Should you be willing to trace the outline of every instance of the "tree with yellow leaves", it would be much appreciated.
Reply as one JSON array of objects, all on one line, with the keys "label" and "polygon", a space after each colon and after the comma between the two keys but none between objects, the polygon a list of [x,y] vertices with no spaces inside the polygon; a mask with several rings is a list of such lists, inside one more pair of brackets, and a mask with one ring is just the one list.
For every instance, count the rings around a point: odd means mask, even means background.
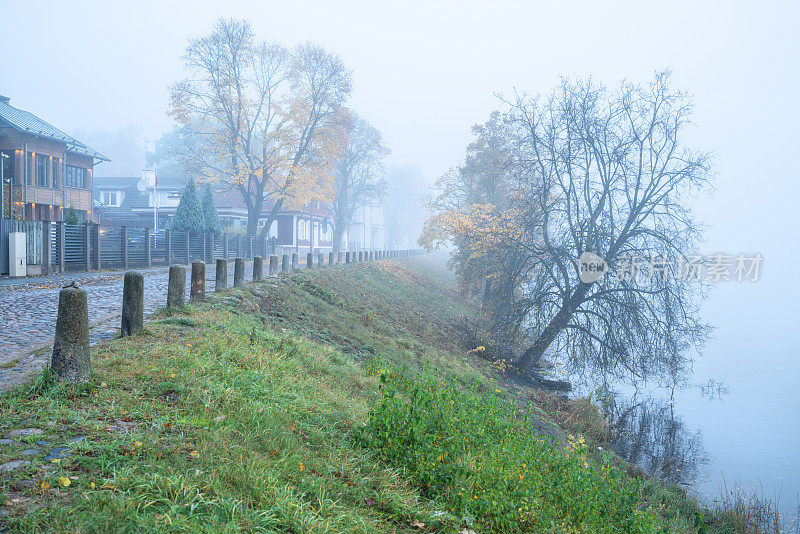
[{"label": "tree with yellow leaves", "polygon": [[314,45],[306,44],[289,49],[279,44],[258,41],[246,20],[219,19],[210,35],[190,41],[184,60],[191,77],[172,85],[170,114],[182,128],[181,157],[187,167],[204,181],[217,183],[240,192],[248,213],[248,233],[253,236],[257,231],[265,200],[272,199],[263,232],[267,233],[279,210],[285,207],[299,208],[313,200],[328,201],[333,197],[333,167],[345,144],[345,137],[341,119],[342,108],[351,90],[351,75],[339,58]]}]

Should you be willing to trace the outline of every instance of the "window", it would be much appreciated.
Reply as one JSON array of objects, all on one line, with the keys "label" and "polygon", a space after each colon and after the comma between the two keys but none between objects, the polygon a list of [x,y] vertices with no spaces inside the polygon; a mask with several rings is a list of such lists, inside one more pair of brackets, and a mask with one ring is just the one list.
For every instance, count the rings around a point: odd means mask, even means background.
[{"label": "window", "polygon": [[60,163],[61,159],[53,157],[52,160],[52,189],[60,189],[60,178],[61,174]]},{"label": "window", "polygon": [[322,241],[328,241],[332,238],[331,233],[331,229],[330,225],[327,221],[323,221],[320,225],[320,230],[319,239]]},{"label": "window", "polygon": [[66,178],[65,183],[66,187],[77,188],[86,188],[86,169],[70,165],[66,165]]},{"label": "window", "polygon": [[37,154],[35,157],[35,185],[38,187],[47,187],[48,185],[47,174],[48,176],[48,161],[49,157],[45,155]]},{"label": "window", "polygon": [[298,222],[298,239],[303,240],[310,240],[310,221],[301,218]]},{"label": "window", "polygon": [[14,172],[14,156],[15,154],[13,150],[2,150],[0,153],[8,157],[0,157],[0,161],[2,162],[3,170],[3,174],[4,180],[8,181],[13,178]]},{"label": "window", "polygon": [[108,206],[118,206],[117,201],[117,195],[118,197],[116,190],[111,192],[102,192],[101,197],[101,201],[103,205]]}]

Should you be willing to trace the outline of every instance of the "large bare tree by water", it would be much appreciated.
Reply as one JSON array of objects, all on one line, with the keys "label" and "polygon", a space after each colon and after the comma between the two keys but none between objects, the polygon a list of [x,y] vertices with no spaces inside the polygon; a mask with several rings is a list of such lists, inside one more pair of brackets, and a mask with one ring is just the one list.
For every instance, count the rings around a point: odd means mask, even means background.
[{"label": "large bare tree by water", "polygon": [[[514,364],[526,374],[541,365],[549,351],[558,354],[576,367],[638,379],[656,375],[681,376],[687,367],[689,351],[703,343],[708,331],[696,313],[702,286],[680,275],[685,255],[693,253],[700,233],[687,201],[706,186],[710,177],[709,155],[685,147],[681,138],[690,124],[691,102],[687,95],[671,90],[668,73],[658,73],[648,85],[622,83],[612,91],[592,81],[564,81],[547,98],[520,96],[508,102],[504,116],[511,142],[504,178],[511,187],[510,206],[503,212],[513,219],[515,231],[502,230],[503,239],[488,240],[498,258],[507,253],[525,258],[513,299],[528,343]],[[591,252],[610,262],[613,273],[591,284],[580,281],[578,259],[584,252]]]}]

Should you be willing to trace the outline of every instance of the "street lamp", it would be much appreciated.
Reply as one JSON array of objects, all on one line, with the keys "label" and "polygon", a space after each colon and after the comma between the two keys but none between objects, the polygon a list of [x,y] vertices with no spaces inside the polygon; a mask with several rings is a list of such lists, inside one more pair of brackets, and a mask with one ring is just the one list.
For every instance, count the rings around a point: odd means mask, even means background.
[{"label": "street lamp", "polygon": [[[6,181],[4,175],[4,170],[5,162],[3,161],[10,157],[5,153],[0,151],[0,219],[3,219],[4,205],[4,190]],[[9,219],[13,218],[13,190],[11,186],[9,189]],[[11,179],[9,179],[9,184],[11,184]]]}]

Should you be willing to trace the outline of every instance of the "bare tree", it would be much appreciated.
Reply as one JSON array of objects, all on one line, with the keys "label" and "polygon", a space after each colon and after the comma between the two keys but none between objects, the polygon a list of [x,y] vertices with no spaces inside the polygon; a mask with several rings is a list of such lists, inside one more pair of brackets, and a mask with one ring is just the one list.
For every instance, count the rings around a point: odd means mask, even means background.
[{"label": "bare tree", "polygon": [[[533,342],[516,363],[522,371],[531,371],[554,344],[575,363],[639,379],[663,372],[674,378],[684,372],[686,350],[700,346],[709,330],[697,317],[698,287],[674,270],[684,256],[692,252],[700,233],[686,200],[707,184],[710,172],[708,155],[685,148],[679,140],[690,119],[691,101],[682,93],[669,91],[669,73],[658,73],[654,81],[645,87],[625,83],[612,93],[592,82],[563,82],[546,102],[520,96],[512,105],[510,117],[520,131],[519,165],[523,173],[529,225],[541,228],[542,238],[530,253],[538,259],[525,287],[526,323]],[[616,270],[615,274],[593,284],[580,281],[577,258],[588,250],[608,260]],[[648,264],[639,275],[623,275],[625,259],[645,258]]]},{"label": "bare tree", "polygon": [[357,115],[350,113],[344,120],[347,139],[346,148],[336,163],[334,175],[334,200],[332,204],[336,220],[333,237],[333,245],[335,252],[340,249],[343,235],[349,229],[356,210],[381,197],[386,189],[383,160],[390,153],[383,143],[381,133]]},{"label": "bare tree", "polygon": [[[708,155],[685,148],[679,139],[689,122],[691,103],[684,94],[670,91],[668,73],[659,73],[647,87],[625,83],[612,92],[592,82],[565,81],[546,99],[517,96],[502,116],[496,115],[478,130],[464,165],[440,181],[441,194],[430,205],[433,212],[422,238],[428,245],[447,240],[456,245],[451,258],[461,279],[484,290],[484,300],[492,303],[496,340],[511,342],[519,335],[527,343],[514,364],[526,374],[544,365],[548,350],[567,358],[574,368],[636,379],[656,375],[676,380],[687,369],[689,348],[699,348],[709,330],[698,318],[697,307],[704,286],[675,275],[685,254],[691,254],[701,231],[688,208],[687,199],[707,185],[710,173]],[[589,251],[610,262],[616,273],[591,284],[582,282],[579,275],[578,257]],[[643,258],[639,276],[622,276],[626,259]]]},{"label": "bare tree", "polygon": [[248,211],[248,233],[255,234],[265,199],[269,197],[274,200],[263,231],[267,231],[279,210],[286,204],[298,207],[311,200],[330,200],[332,193],[331,167],[344,143],[339,118],[342,106],[350,91],[350,74],[339,58],[309,44],[290,50],[279,44],[257,41],[248,21],[220,19],[209,36],[191,41],[184,59],[192,77],[173,85],[171,93],[171,114],[186,132],[182,156],[188,167],[209,181],[214,181],[239,191]]}]

